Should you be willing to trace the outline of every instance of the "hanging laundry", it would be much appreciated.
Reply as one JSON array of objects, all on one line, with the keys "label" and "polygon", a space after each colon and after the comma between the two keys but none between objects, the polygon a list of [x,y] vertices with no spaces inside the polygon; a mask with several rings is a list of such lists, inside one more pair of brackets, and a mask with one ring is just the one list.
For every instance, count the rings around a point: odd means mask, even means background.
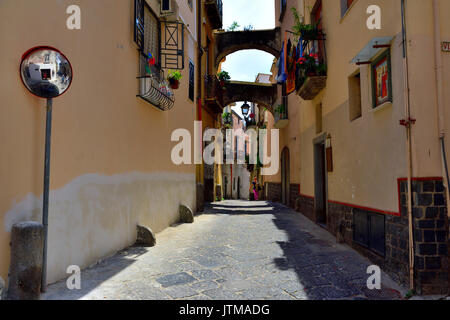
[{"label": "hanging laundry", "polygon": [[291,51],[289,56],[288,59],[288,76],[286,82],[286,94],[289,94],[295,91],[296,70],[296,59],[295,61],[296,53],[296,48],[294,47]]},{"label": "hanging laundry", "polygon": [[287,49],[287,73],[289,73],[292,69],[295,63],[292,57],[293,54],[295,49],[292,45],[290,40],[288,40]]},{"label": "hanging laundry", "polygon": [[152,54],[149,51],[147,58],[147,62],[145,67],[147,74],[151,74],[151,67],[155,65],[156,61]]}]

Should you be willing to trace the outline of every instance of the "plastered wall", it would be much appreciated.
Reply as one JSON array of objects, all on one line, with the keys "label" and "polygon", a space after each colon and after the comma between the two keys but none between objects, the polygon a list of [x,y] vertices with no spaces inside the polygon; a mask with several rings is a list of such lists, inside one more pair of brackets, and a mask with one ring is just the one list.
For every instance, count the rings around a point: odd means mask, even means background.
[{"label": "plastered wall", "polygon": [[[186,127],[192,134],[195,112],[194,103],[188,99],[188,70],[186,61],[180,89],[176,91],[176,103],[172,110],[163,112],[137,97],[138,89],[138,51],[133,39],[134,1],[114,0],[79,1],[53,0],[30,1],[26,0],[7,0],[0,2],[0,41],[4,43],[0,67],[7,76],[0,79],[0,138],[2,149],[0,160],[0,276],[6,279],[9,265],[9,232],[13,222],[25,220],[41,220],[45,124],[45,101],[29,94],[21,83],[18,71],[22,54],[34,46],[47,45],[58,48],[70,59],[74,72],[73,84],[67,93],[54,100],[49,221],[48,281],[52,282],[63,277],[69,263],[84,267],[135,242],[136,224],[143,224],[158,232],[177,220],[178,205],[182,203],[195,207],[195,167],[190,165],[174,166],[169,155],[174,144],[170,140],[172,130]],[[80,5],[82,19],[81,30],[67,30],[66,25],[66,7],[72,4]],[[189,33],[185,32],[186,46]]]}]

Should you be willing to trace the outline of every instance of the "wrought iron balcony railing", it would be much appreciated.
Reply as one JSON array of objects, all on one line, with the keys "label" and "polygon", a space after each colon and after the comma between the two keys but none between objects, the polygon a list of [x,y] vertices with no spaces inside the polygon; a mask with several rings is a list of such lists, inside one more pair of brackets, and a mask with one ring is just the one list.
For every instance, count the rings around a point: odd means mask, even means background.
[{"label": "wrought iron balcony railing", "polygon": [[205,5],[207,12],[209,18],[213,28],[218,29],[222,28],[223,22],[223,5],[222,0],[205,0]]},{"label": "wrought iron balcony railing", "polygon": [[288,114],[285,110],[284,112],[275,112],[274,117],[274,121],[277,122],[281,120],[287,120],[288,118]]},{"label": "wrought iron balcony railing", "polygon": [[287,126],[289,122],[288,114],[288,110],[287,97],[283,97],[283,100],[284,104],[277,107],[274,111],[274,123],[275,121],[274,127],[278,129],[281,129]]},{"label": "wrought iron balcony railing", "polygon": [[141,75],[136,78],[139,79],[139,93],[137,96],[150,103],[156,107],[164,111],[170,110],[173,106],[175,101],[174,93],[170,88],[164,74],[163,70],[156,64],[151,66],[148,65],[145,57],[142,54],[140,58],[144,60],[141,63]]},{"label": "wrought iron balcony railing", "polygon": [[327,65],[325,41],[325,36],[321,30],[317,29],[318,30],[313,30],[301,36],[299,41],[301,42],[301,57],[299,61],[297,61],[296,78],[296,89],[299,96],[306,100],[313,100],[325,86],[327,77]]}]

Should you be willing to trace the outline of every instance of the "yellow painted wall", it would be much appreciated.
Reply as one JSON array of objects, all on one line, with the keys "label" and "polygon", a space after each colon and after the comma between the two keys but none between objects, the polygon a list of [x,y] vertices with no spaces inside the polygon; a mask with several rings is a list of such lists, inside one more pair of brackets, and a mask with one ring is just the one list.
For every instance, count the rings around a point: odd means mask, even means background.
[{"label": "yellow painted wall", "polygon": [[[401,18],[400,1],[381,0],[376,2],[382,9],[382,30],[370,30],[366,27],[367,9],[374,2],[369,0],[357,0],[345,16],[340,18],[340,1],[323,0],[323,27],[326,34],[326,49],[328,61],[328,76],[326,88],[312,101],[303,101],[295,94],[289,95],[289,126],[280,132],[280,151],[286,146],[291,150],[291,183],[301,182],[301,193],[314,196],[314,167],[313,140],[316,136],[316,105],[323,103],[323,132],[332,136],[334,172],[328,174],[328,199],[390,211],[398,211],[397,178],[407,176],[407,156],[405,128],[399,125],[399,121],[405,118],[405,111],[401,38]],[[407,7],[408,40],[412,116],[418,120],[414,127],[413,154],[414,177],[443,176],[437,134],[437,116],[434,59],[432,1],[420,0],[408,0]],[[351,122],[349,118],[348,91],[348,79],[359,67],[349,62],[373,37],[394,36],[391,49],[393,82],[393,104],[375,111],[371,105],[371,85],[369,67],[361,65],[362,117]],[[290,8],[294,6],[301,12],[306,9],[306,21],[309,22],[309,11],[316,1],[310,0],[300,1],[288,0],[286,13],[282,23],[278,22],[283,31],[292,28],[293,22]],[[449,12],[450,2],[439,1],[441,16],[442,39],[449,38],[450,28],[443,12]],[[446,111],[450,97],[448,88],[449,54],[443,54],[444,72],[444,84]],[[265,180],[279,182],[279,175]],[[276,5],[277,22],[281,11]],[[447,128],[449,116],[446,112]]]},{"label": "yellow painted wall", "polygon": [[0,161],[0,222],[0,276],[6,279],[9,265],[9,233],[12,223],[24,220],[40,220],[42,195],[45,122],[45,101],[29,94],[22,84],[18,72],[21,55],[30,48],[39,45],[49,45],[60,49],[70,60],[74,70],[73,84],[67,93],[54,100],[49,221],[48,281],[52,282],[64,277],[67,266],[73,264],[85,267],[103,257],[134,243],[136,235],[136,224],[143,224],[158,232],[177,220],[177,212],[180,202],[195,207],[195,166],[174,166],[169,155],[174,144],[170,140],[171,132],[177,128],[186,128],[192,132],[195,113],[194,103],[188,100],[188,68],[184,68],[182,84],[176,94],[176,103],[172,110],[163,113],[138,97],[138,53],[133,37],[134,1],[115,0],[75,1],[81,7],[82,21],[81,30],[67,30],[66,25],[66,8],[74,2],[67,0],[6,0],[0,2],[0,39],[3,44],[0,67],[7,76],[0,79],[0,138],[2,146]]}]

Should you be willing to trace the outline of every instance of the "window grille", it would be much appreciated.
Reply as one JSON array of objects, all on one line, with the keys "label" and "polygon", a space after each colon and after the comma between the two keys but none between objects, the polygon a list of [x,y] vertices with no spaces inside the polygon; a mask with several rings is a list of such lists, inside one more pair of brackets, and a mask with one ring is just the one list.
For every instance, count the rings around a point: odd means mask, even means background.
[{"label": "window grille", "polygon": [[195,74],[194,65],[190,60],[189,65],[189,99],[192,101],[194,101],[194,96],[195,78]]},{"label": "window grille", "polygon": [[160,23],[157,17],[151,10],[147,3],[143,0],[135,0],[135,28],[134,35],[135,41],[138,46],[139,54],[139,68],[140,74],[137,78],[139,79],[139,92],[138,96],[158,108],[165,111],[171,109],[174,104],[174,95],[168,84],[160,65],[160,61],[161,51],[160,47],[161,39],[161,28]]}]

